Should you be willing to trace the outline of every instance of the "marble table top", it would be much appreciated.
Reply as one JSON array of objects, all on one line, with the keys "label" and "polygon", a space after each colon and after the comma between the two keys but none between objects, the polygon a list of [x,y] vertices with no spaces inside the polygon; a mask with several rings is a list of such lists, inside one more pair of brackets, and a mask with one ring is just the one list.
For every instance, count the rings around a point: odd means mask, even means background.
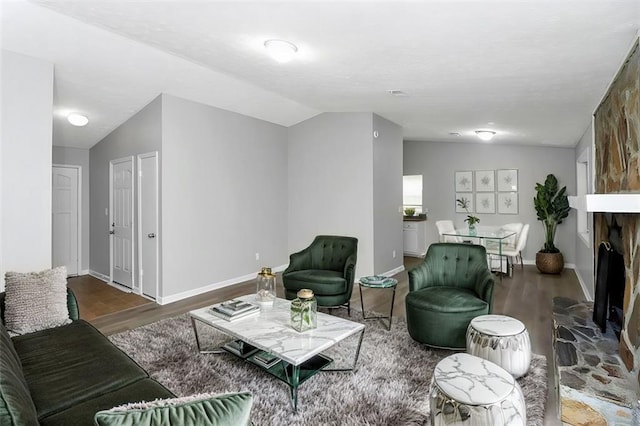
[{"label": "marble table top", "polygon": [[[290,301],[283,299],[277,298],[272,306],[262,306],[259,314],[232,322],[216,317],[208,312],[209,307],[201,308],[190,312],[190,316],[227,334],[277,356],[290,364],[297,365],[326,350],[342,340],[364,330],[364,325],[335,316],[317,312],[317,328],[301,332],[294,330],[290,324]],[[252,294],[236,298],[241,300],[254,301],[256,295]]]},{"label": "marble table top", "polygon": [[492,405],[505,399],[514,390],[515,382],[511,374],[495,364],[478,357],[464,353],[458,353],[442,359],[436,366],[434,373],[434,381],[443,393],[461,403],[468,405]]},{"label": "marble table top", "polygon": [[483,315],[473,318],[470,324],[474,329],[483,334],[493,336],[511,336],[519,334],[525,331],[525,327],[522,322],[512,317],[501,315]]}]

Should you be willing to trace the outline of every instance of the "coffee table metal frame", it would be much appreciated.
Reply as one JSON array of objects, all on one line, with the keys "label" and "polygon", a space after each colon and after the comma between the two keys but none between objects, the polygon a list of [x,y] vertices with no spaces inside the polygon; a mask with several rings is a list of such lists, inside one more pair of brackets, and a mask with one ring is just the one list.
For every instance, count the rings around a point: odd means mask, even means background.
[{"label": "coffee table metal frame", "polygon": [[[398,281],[392,278],[388,278],[389,282],[381,285],[371,284],[361,280],[359,282],[359,290],[360,294],[361,304],[363,319],[367,320],[378,319],[384,326],[384,319],[388,319],[387,330],[391,330],[392,319],[394,303],[397,285]],[[392,293],[390,311],[388,316],[366,316],[366,312],[363,301],[363,294],[362,287],[374,289],[392,289]]]},{"label": "coffee table metal frame", "polygon": [[[297,411],[298,389],[300,385],[320,371],[327,372],[355,371],[365,330],[364,325],[330,315],[318,312],[318,328],[300,333],[291,328],[288,321],[290,301],[278,298],[273,308],[266,308],[258,315],[231,322],[218,318],[207,312],[208,307],[189,312],[198,350],[202,354],[215,354],[230,353],[255,365],[287,384],[290,389],[290,396],[294,411]],[[267,369],[253,360],[253,353],[247,356],[239,355],[225,350],[223,346],[213,349],[203,349],[198,332],[198,323],[206,325],[226,335],[247,343],[259,349],[273,354],[282,361]],[[325,368],[334,361],[321,353],[343,340],[358,333],[360,333],[352,365],[346,368]],[[238,298],[249,301],[255,296],[249,295]],[[305,345],[295,345],[296,338]],[[288,340],[290,350],[285,349]],[[314,335],[318,337],[313,345]],[[335,325],[335,331],[330,330]],[[263,335],[260,330],[266,330]],[[269,335],[276,336],[271,339]]]}]

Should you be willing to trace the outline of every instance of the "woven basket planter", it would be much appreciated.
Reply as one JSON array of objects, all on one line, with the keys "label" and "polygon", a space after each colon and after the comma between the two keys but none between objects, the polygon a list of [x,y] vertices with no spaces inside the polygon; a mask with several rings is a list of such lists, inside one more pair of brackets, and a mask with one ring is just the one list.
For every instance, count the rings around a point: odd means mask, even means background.
[{"label": "woven basket planter", "polygon": [[552,253],[536,252],[536,265],[539,271],[543,273],[550,274],[557,274],[561,273],[564,267],[564,261],[562,253]]}]

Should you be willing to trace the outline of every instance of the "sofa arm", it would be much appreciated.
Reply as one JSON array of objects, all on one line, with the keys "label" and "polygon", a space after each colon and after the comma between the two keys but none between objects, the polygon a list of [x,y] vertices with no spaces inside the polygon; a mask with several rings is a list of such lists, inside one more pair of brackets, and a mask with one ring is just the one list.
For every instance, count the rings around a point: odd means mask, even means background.
[{"label": "sofa arm", "polygon": [[311,253],[308,247],[298,252],[291,254],[289,264],[283,273],[284,275],[290,272],[307,269],[311,262]]},{"label": "sofa arm", "polygon": [[353,252],[347,259],[343,271],[343,275],[347,283],[348,287],[352,286],[355,280],[355,270],[357,259],[357,254]]},{"label": "sofa arm", "polygon": [[419,290],[425,287],[430,287],[429,278],[431,274],[430,269],[427,263],[424,262],[408,271],[409,285],[409,290],[410,292]]},{"label": "sofa arm", "polygon": [[480,298],[489,304],[489,309],[488,313],[492,313],[493,309],[493,300],[494,278],[490,271],[487,268],[486,272],[478,271],[476,275],[476,280],[475,284],[474,289]]},{"label": "sofa arm", "polygon": [[78,320],[80,319],[79,310],[79,306],[75,294],[71,288],[67,287],[67,303],[69,314],[69,318],[74,321]]}]

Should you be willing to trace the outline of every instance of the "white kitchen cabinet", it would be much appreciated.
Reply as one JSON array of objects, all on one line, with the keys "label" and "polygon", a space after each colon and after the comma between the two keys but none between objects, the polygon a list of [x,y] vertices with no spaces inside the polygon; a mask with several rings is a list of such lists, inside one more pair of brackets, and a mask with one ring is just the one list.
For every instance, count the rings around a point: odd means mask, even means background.
[{"label": "white kitchen cabinet", "polygon": [[426,254],[427,247],[426,220],[416,221],[418,220],[405,220],[403,223],[404,254],[410,256],[415,256],[420,257]]}]

